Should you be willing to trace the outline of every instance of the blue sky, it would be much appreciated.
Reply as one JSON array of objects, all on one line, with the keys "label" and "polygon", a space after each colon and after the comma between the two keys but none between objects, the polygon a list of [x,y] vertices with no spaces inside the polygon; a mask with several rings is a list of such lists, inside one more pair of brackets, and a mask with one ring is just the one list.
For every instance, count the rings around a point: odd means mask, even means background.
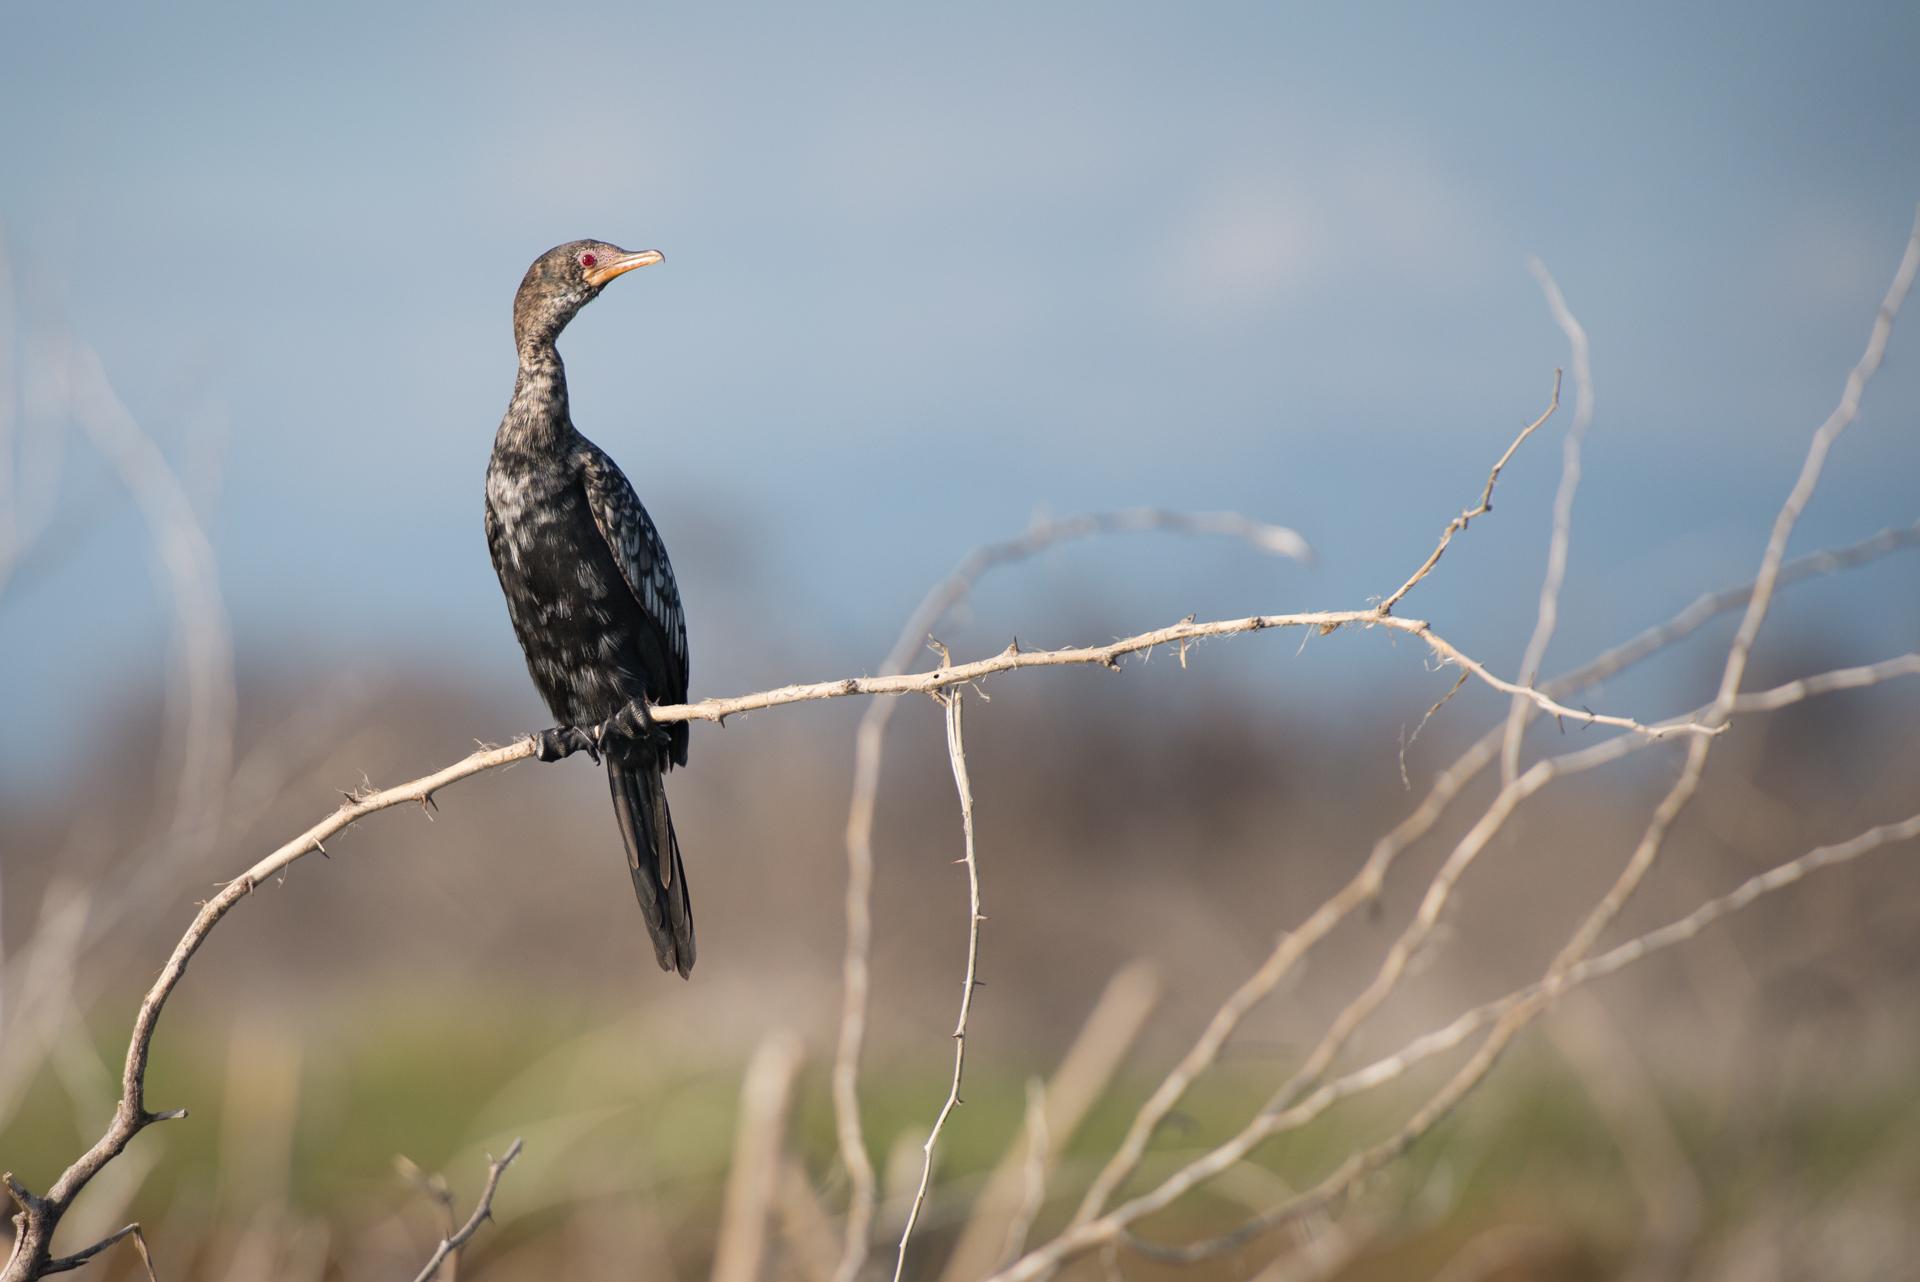
[{"label": "blue sky", "polygon": [[[475,5],[12,6],[0,20],[0,208],[22,335],[71,329],[100,352],[122,397],[189,476],[218,552],[243,664],[333,665],[448,653],[482,679],[523,682],[480,537],[480,476],[513,377],[508,302],[529,259],[577,235],[664,250],[668,262],[613,287],[565,337],[577,421],[624,464],[669,537],[693,615],[696,693],[871,664],[918,593],[970,546],[1050,512],[1145,503],[1241,510],[1300,528],[1323,554],[1313,570],[1278,569],[1238,552],[1141,544],[1056,557],[982,603],[981,634],[1069,640],[1062,600],[1111,633],[1188,613],[1354,605],[1397,584],[1545,393],[1565,350],[1524,264],[1541,254],[1592,336],[1599,402],[1560,656],[1571,660],[1752,569],[1769,519],[1859,348],[1920,196],[1920,12],[1913,6],[1044,6],[648,7]],[[167,632],[140,526],[109,474],[75,445],[61,475],[54,539],[0,597],[0,661],[15,725],[44,730],[152,679]],[[1420,609],[1507,667],[1525,642],[1558,460],[1557,434],[1525,457]],[[1920,515],[1920,336],[1903,335],[1797,546],[1852,539]],[[1863,582],[1858,643],[1871,655],[1912,646],[1920,621],[1912,566]],[[1412,659],[1333,657],[1327,672],[1283,670],[1278,687],[1305,699]]]}]

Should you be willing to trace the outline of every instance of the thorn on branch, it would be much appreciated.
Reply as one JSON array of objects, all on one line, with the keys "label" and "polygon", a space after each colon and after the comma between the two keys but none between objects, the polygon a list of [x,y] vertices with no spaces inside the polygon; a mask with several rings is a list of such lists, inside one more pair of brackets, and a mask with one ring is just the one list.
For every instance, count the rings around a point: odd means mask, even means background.
[{"label": "thorn on branch", "polygon": [[440,1243],[416,1278],[414,1282],[432,1282],[444,1262],[464,1247],[483,1223],[492,1220],[492,1204],[501,1176],[522,1151],[522,1141],[518,1137],[500,1159],[489,1159],[488,1173],[482,1192],[473,1212],[465,1223],[442,1239]]}]

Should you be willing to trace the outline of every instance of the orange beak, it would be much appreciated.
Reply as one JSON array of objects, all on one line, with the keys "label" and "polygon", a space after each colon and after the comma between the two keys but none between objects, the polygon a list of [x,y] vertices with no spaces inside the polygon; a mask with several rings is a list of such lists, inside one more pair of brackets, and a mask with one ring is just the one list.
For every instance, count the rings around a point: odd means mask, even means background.
[{"label": "orange beak", "polygon": [[662,262],[665,256],[657,250],[644,250],[620,255],[585,272],[585,280],[596,288],[633,269]]}]

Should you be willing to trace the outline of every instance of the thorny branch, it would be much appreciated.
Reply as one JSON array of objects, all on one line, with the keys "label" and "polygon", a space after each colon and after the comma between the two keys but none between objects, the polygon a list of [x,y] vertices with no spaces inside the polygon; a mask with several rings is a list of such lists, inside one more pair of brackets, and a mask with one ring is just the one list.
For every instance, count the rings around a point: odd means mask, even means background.
[{"label": "thorny branch", "polygon": [[434,1282],[441,1265],[463,1247],[492,1215],[492,1204],[501,1178],[506,1169],[519,1155],[522,1149],[522,1141],[516,1138],[504,1155],[497,1159],[490,1159],[488,1172],[481,1195],[467,1221],[457,1229],[442,1239],[416,1278],[414,1282]]},{"label": "thorny branch", "polygon": [[899,1239],[892,1282],[901,1282],[909,1244],[930,1187],[937,1143],[952,1112],[960,1105],[969,1017],[976,989],[980,928],[982,921],[980,883],[976,854],[973,795],[965,755],[963,725],[964,696],[960,690],[951,690],[945,697],[947,745],[961,814],[964,845],[963,862],[967,871],[969,898],[968,942],[962,994],[954,1033],[954,1062],[949,1090],[924,1143],[922,1172]]},{"label": "thorny branch", "polygon": [[[144,1100],[145,1069],[160,1012],[208,934],[241,899],[362,817],[403,804],[431,805],[438,790],[480,773],[531,757],[534,741],[525,739],[505,746],[480,750],[446,768],[402,785],[352,796],[331,814],[248,869],[203,905],[140,1006],[122,1075],[122,1097],[109,1130],[59,1178],[45,1197],[23,1207],[15,1257],[0,1277],[5,1282],[37,1276],[51,1257],[52,1234],[74,1198],[141,1130],[162,1117],[146,1111]],[[996,656],[963,664],[950,663],[926,672],[793,685],[754,694],[654,709],[655,720],[722,719],[737,712],[851,695],[889,695],[947,692],[1000,672],[1022,668],[1098,665],[1117,670],[1121,658],[1179,642],[1290,627],[1313,627],[1325,632],[1349,625],[1380,626],[1417,636],[1439,655],[1473,672],[1492,687],[1510,693],[1523,693],[1451,645],[1422,622],[1383,615],[1374,610],[1261,616],[1204,623],[1188,621],[1100,646],[1022,652],[1013,644]],[[1628,728],[1651,738],[1705,729],[1676,722],[1646,727],[1628,718],[1576,711],[1533,691],[1541,707],[1584,722]]]},{"label": "thorny branch", "polygon": [[402,804],[424,804],[440,789],[475,774],[531,755],[531,739],[511,745],[477,752],[458,763],[404,785],[374,792],[343,804],[330,815],[252,866],[204,903],[139,1006],[122,1074],[122,1094],[108,1130],[56,1180],[44,1197],[15,1198],[19,1208],[14,1256],[0,1273],[0,1282],[22,1282],[45,1273],[55,1229],[75,1198],[147,1125],[184,1116],[184,1109],[155,1114],[145,1104],[145,1077],[153,1038],[162,1009],[210,932],[238,902],[303,856],[321,848],[323,842],[364,816]]},{"label": "thorny branch", "polygon": [[[1493,760],[1504,740],[1504,726],[1487,732],[1437,777],[1417,808],[1376,843],[1356,875],[1294,930],[1283,935],[1259,968],[1221,1005],[1198,1040],[1134,1117],[1119,1147],[1088,1189],[1072,1221],[1075,1226],[1093,1219],[1137,1167],[1153,1135],[1197,1079],[1212,1064],[1243,1019],[1271,993],[1309,951],[1361,906],[1373,902],[1400,856],[1431,830],[1447,808]],[[1756,585],[1751,584],[1702,596],[1669,620],[1647,630],[1542,687],[1562,697],[1621,672],[1687,637],[1717,615],[1747,605]],[[1868,685],[1911,672],[1914,655],[1825,674],[1737,700],[1735,713],[1771,711],[1814,693]],[[1920,523],[1885,531],[1847,547],[1811,554],[1783,566],[1780,584],[1863,565],[1880,556],[1920,546]],[[1624,737],[1564,758],[1547,769],[1560,776],[1615,761],[1644,744]],[[1698,719],[1704,708],[1686,715]]]},{"label": "thorny branch", "polygon": [[1015,642],[991,657],[910,674],[859,677],[785,686],[749,695],[701,700],[683,705],[660,705],[651,712],[657,722],[704,720],[718,722],[741,713],[790,704],[861,695],[935,694],[1007,671],[1043,667],[1098,666],[1117,671],[1121,658],[1187,642],[1281,629],[1313,629],[1324,635],[1345,627],[1382,628],[1418,637],[1445,665],[1460,667],[1496,691],[1525,697],[1539,709],[1574,724],[1625,729],[1651,738],[1718,734],[1717,728],[1682,720],[1646,725],[1632,718],[1569,707],[1538,690],[1525,688],[1498,676],[1435,632],[1427,621],[1390,615],[1374,609],[1259,615],[1203,622],[1189,620],[1097,646],[1022,651]]},{"label": "thorny branch", "polygon": [[[842,1002],[831,1081],[838,1145],[850,1187],[841,1256],[833,1282],[853,1282],[867,1259],[875,1201],[875,1173],[862,1130],[858,1096],[858,1076],[867,1020],[874,857],[872,835],[886,735],[897,701],[877,698],[867,705],[856,734],[852,789],[845,838],[848,873],[845,895],[846,935],[842,967]],[[1269,554],[1301,560],[1312,555],[1304,539],[1293,530],[1229,512],[1187,513],[1158,508],[1136,508],[1035,521],[1019,536],[982,546],[968,553],[950,575],[930,589],[910,615],[881,666],[883,676],[905,672],[926,641],[988,571],[1032,557],[1070,540],[1115,533],[1160,532],[1233,537]]]}]

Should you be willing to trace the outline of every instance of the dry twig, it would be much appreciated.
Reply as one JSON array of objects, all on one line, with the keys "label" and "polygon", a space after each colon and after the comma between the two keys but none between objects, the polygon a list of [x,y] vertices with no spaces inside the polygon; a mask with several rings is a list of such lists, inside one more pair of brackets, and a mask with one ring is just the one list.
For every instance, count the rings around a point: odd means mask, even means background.
[{"label": "dry twig", "polygon": [[[1711,738],[1692,739],[1681,775],[1662,802],[1624,870],[1552,962],[1538,994],[1507,1009],[1474,1056],[1391,1138],[1353,1155],[1315,1191],[1288,1206],[1323,1207],[1411,1146],[1482,1080],[1517,1033],[1554,1002],[1568,974],[1621,909],[1653,864],[1674,821],[1698,788]],[[1322,1072],[1349,1036],[1390,992],[1466,867],[1524,798],[1556,775],[1552,759],[1538,763],[1505,788],[1437,874],[1412,925],[1395,944],[1372,984],[1335,1021],[1324,1040],[1263,1113],[1227,1143],[1185,1167],[1151,1193],[1135,1199],[1097,1221],[1081,1221],[1057,1242],[1081,1235],[1080,1250],[1107,1240],[1135,1218],[1164,1206],[1193,1185],[1231,1164],[1273,1130],[1266,1120],[1281,1115],[1298,1091]],[[1865,352],[1850,374],[1838,405],[1815,433],[1802,471],[1773,525],[1743,619],[1729,651],[1719,690],[1704,719],[1707,724],[1722,728],[1736,709],[1741,676],[1778,581],[1788,537],[1814,490],[1832,443],[1856,416],[1862,392],[1879,365],[1896,315],[1920,267],[1920,221],[1920,215],[1871,331]],[[1039,1275],[1020,1272],[1052,1245],[1006,1272],[1008,1278]],[[1039,1266],[1044,1272],[1071,1250]]]},{"label": "dry twig", "polygon": [[791,685],[747,695],[705,699],[682,705],[659,705],[651,713],[657,722],[700,720],[719,722],[742,713],[796,703],[863,695],[935,694],[1008,671],[1048,667],[1097,666],[1118,671],[1121,658],[1183,643],[1281,629],[1311,629],[1326,634],[1346,627],[1381,628],[1418,637],[1444,665],[1460,667],[1497,692],[1526,698],[1539,710],[1579,725],[1619,728],[1652,738],[1718,734],[1718,728],[1682,720],[1645,724],[1628,717],[1566,706],[1544,693],[1501,678],[1434,631],[1428,622],[1370,610],[1268,614],[1202,622],[1191,619],[1101,645],[1024,651],[1015,644],[990,657],[916,673],[860,677]]},{"label": "dry twig", "polygon": [[901,1282],[909,1244],[930,1187],[936,1145],[950,1115],[960,1104],[968,1024],[976,988],[980,926],[983,920],[975,839],[973,798],[965,756],[963,726],[963,693],[956,689],[945,693],[947,745],[961,813],[969,895],[969,921],[967,952],[962,994],[954,1033],[954,1063],[949,1091],[923,1145],[924,1159],[918,1185],[899,1239],[893,1276],[894,1282]]},{"label": "dry twig", "polygon": [[454,1257],[477,1232],[483,1223],[492,1218],[492,1205],[501,1177],[506,1169],[520,1155],[522,1142],[517,1138],[502,1157],[490,1160],[487,1177],[480,1197],[467,1221],[456,1230],[443,1238],[413,1282],[433,1282],[443,1263]]},{"label": "dry twig", "polygon": [[[1563,441],[1563,468],[1555,499],[1547,568],[1540,595],[1535,628],[1527,644],[1520,667],[1519,685],[1534,684],[1557,626],[1559,601],[1567,567],[1573,504],[1582,477],[1581,451],[1595,412],[1589,346],[1586,332],[1570,311],[1556,282],[1538,257],[1528,264],[1541,286],[1555,320],[1568,338],[1575,386],[1575,409],[1572,423]],[[1510,705],[1502,754],[1502,781],[1509,784],[1517,773],[1522,738],[1532,708],[1525,700],[1515,698]]]},{"label": "dry twig", "polygon": [[1556,370],[1552,394],[1549,405],[1540,416],[1525,426],[1492,467],[1482,494],[1476,506],[1462,512],[1447,524],[1435,548],[1417,570],[1397,589],[1378,605],[1379,613],[1386,614],[1434,569],[1457,533],[1465,530],[1472,520],[1491,511],[1491,499],[1500,475],[1522,444],[1550,418],[1558,408],[1561,388],[1561,371]]},{"label": "dry twig", "polygon": [[[853,1282],[865,1262],[875,1205],[876,1178],[862,1131],[858,1099],[858,1075],[868,1008],[873,862],[872,834],[885,736],[897,703],[883,698],[867,705],[856,734],[852,792],[845,837],[848,875],[845,897],[846,935],[843,958],[842,1002],[831,1082],[839,1150],[850,1184],[842,1254],[834,1282]],[[1064,542],[1096,535],[1132,532],[1161,532],[1220,535],[1244,540],[1260,551],[1301,560],[1311,555],[1305,540],[1293,530],[1228,512],[1190,514],[1158,508],[1137,508],[1056,519],[1036,519],[1022,535],[974,549],[948,577],[930,589],[909,617],[879,669],[883,676],[905,672],[929,637],[990,570],[1029,558]]]},{"label": "dry twig", "polygon": [[[1732,891],[1701,904],[1685,916],[1569,968],[1553,985],[1543,980],[1465,1012],[1446,1025],[1410,1041],[1398,1051],[1322,1084],[1284,1110],[1259,1117],[1258,1141],[1304,1126],[1343,1100],[1398,1079],[1418,1065],[1461,1045],[1475,1034],[1530,1003],[1553,1000],[1565,992],[1616,973],[1656,953],[1693,939],[1709,926],[1821,870],[1846,864],[1889,846],[1920,839],[1920,813],[1901,821],[1871,828],[1846,841],[1822,847],[1744,881]],[[1390,1148],[1396,1154],[1412,1143],[1411,1122],[1392,1138],[1352,1159],[1315,1187],[1225,1234],[1173,1247],[1128,1238],[1131,1247],[1164,1262],[1189,1262],[1230,1251],[1281,1224],[1326,1209],[1352,1190],[1364,1165],[1371,1170]],[[1089,1225],[1072,1230],[992,1277],[992,1282],[1025,1282],[1045,1275],[1068,1257],[1118,1237],[1127,1225],[1173,1200],[1158,1198],[1135,1211],[1128,1203]]]},{"label": "dry twig", "polygon": [[976,1200],[941,1274],[941,1282],[973,1282],[1010,1262],[1019,1253],[1039,1207],[1032,1204],[1037,1190],[1044,1190],[1049,1171],[1093,1107],[1107,1091],[1158,1004],[1161,984],[1153,967],[1137,961],[1121,969],[1109,981],[1064,1057],[1041,1093],[1046,1112],[1038,1119],[1045,1144],[1036,1152],[1031,1141],[1036,1131],[1030,1119],[1025,1143],[1012,1144]]}]

